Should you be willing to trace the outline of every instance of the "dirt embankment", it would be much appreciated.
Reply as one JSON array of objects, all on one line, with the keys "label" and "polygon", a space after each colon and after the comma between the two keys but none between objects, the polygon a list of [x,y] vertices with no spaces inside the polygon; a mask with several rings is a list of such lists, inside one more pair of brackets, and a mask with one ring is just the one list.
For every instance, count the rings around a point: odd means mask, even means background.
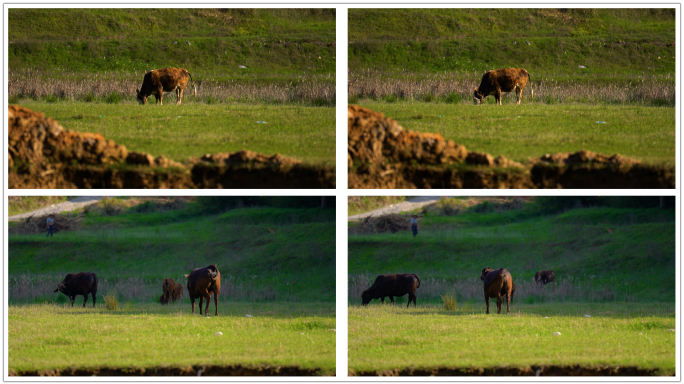
[{"label": "dirt embankment", "polygon": [[431,368],[417,369],[409,368],[377,371],[349,372],[349,376],[656,376],[661,375],[656,369],[625,366],[606,366],[586,367],[578,365],[571,366],[538,366],[514,367],[470,368]]},{"label": "dirt embankment", "polygon": [[468,151],[464,146],[443,138],[438,134],[412,132],[404,129],[393,120],[384,115],[359,106],[348,105],[348,178],[349,188],[440,188],[446,189],[471,188],[669,188],[675,188],[675,169],[641,165],[639,161],[618,155],[609,156],[583,150],[575,153],[559,153],[528,160],[524,165],[501,156],[494,158],[491,154]]},{"label": "dirt embankment", "polygon": [[244,150],[234,153],[220,153],[191,159],[184,165],[162,156],[154,157],[150,154],[129,151],[123,146],[98,134],[70,132],[45,115],[11,104],[8,109],[9,131],[8,181],[10,189],[115,188],[139,189],[144,188],[309,188],[335,188],[335,172],[333,167],[311,166],[278,154],[270,156]]},{"label": "dirt embankment", "polygon": [[137,367],[123,368],[110,367],[94,368],[79,368],[51,369],[39,371],[33,371],[15,372],[10,370],[9,376],[318,376],[322,375],[320,369],[311,369],[296,367],[287,367],[266,365],[262,366],[244,366],[240,365],[230,366],[211,366],[203,365],[201,366],[173,367],[157,367],[141,368]]}]

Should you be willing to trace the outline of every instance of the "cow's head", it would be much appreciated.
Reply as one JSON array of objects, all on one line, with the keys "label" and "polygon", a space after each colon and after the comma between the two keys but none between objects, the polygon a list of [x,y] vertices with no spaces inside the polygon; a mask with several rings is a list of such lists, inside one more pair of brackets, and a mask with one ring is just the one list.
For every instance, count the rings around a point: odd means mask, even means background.
[{"label": "cow's head", "polygon": [[371,293],[367,290],[362,292],[362,305],[367,305],[373,298]]},{"label": "cow's head", "polygon": [[146,103],[147,96],[142,93],[141,93],[140,89],[136,89],[136,94],[137,94],[136,98],[139,103],[140,104],[145,105]]},{"label": "cow's head", "polygon": [[482,94],[478,92],[478,89],[476,88],[473,93],[474,104],[477,105],[481,104],[484,98]]},{"label": "cow's head", "polygon": [[489,267],[487,267],[483,269],[481,275],[481,280],[485,281],[485,275],[489,272],[493,270]]},{"label": "cow's head", "polygon": [[54,290],[53,293],[59,292],[58,291],[63,293],[66,294],[66,292],[65,292],[67,288],[65,283],[64,282],[60,282],[58,285],[57,289]]}]

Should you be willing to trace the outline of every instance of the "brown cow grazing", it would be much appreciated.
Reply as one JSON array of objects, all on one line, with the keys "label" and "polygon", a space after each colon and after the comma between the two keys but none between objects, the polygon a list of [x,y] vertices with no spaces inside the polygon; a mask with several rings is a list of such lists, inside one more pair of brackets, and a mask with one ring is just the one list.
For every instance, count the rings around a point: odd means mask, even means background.
[{"label": "brown cow grazing", "polygon": [[[516,105],[521,104],[523,91],[530,78],[530,74],[525,69],[519,68],[502,68],[504,69],[491,70],[483,75],[479,87],[474,90],[473,95],[475,105],[481,104],[488,95],[493,94],[497,105],[501,105],[501,100],[502,92],[507,93],[516,90]],[[531,97],[533,100],[533,91],[530,85]]]},{"label": "brown cow grazing", "polygon": [[543,270],[537,272],[534,277],[534,281],[539,287],[541,284],[545,285],[549,283],[553,283],[554,288],[555,286],[555,272],[551,270]]},{"label": "brown cow grazing", "polygon": [[182,284],[176,283],[170,278],[166,278],[163,282],[162,287],[164,300],[160,302],[165,305],[170,301],[174,302],[182,299]]},{"label": "brown cow grazing", "polygon": [[489,298],[497,298],[497,313],[501,315],[502,307],[502,297],[505,296],[507,301],[507,312],[510,313],[510,301],[512,298],[514,290],[514,286],[511,274],[504,268],[496,270],[487,267],[482,270],[481,278],[484,282],[484,293],[487,309],[486,313],[489,314]]},{"label": "brown cow grazing", "polygon": [[214,294],[215,310],[215,316],[218,316],[218,298],[220,291],[221,282],[220,281],[220,273],[216,265],[210,265],[203,268],[197,268],[190,273],[184,276],[188,279],[187,288],[192,304],[192,312],[194,315],[195,303],[195,299],[199,297],[199,310],[201,315],[203,299],[207,300],[205,311],[205,316],[208,316],[208,309],[212,293]]},{"label": "brown cow grazing", "polygon": [[151,95],[155,95],[156,103],[162,105],[163,93],[175,91],[177,98],[177,105],[181,104],[185,87],[190,79],[194,88],[194,96],[196,99],[196,87],[190,73],[186,70],[181,68],[164,68],[153,70],[145,74],[141,89],[136,89],[137,99],[142,105],[146,104],[147,98]]},{"label": "brown cow grazing", "polygon": [[59,283],[57,289],[55,289],[53,293],[58,292],[58,291],[66,295],[70,299],[71,305],[73,308],[75,297],[78,295],[84,295],[84,302],[83,307],[85,308],[88,296],[88,294],[92,294],[93,307],[95,307],[98,284],[97,276],[93,273],[87,272],[81,272],[79,273],[69,273],[62,282]]},{"label": "brown cow grazing", "polygon": [[420,285],[420,279],[414,274],[385,274],[383,275],[378,275],[373,285],[362,293],[362,304],[367,305],[373,299],[381,299],[381,302],[384,303],[384,298],[388,296],[393,305],[395,296],[403,296],[408,293],[409,297],[407,307],[408,308],[412,300],[416,307],[416,290]]}]

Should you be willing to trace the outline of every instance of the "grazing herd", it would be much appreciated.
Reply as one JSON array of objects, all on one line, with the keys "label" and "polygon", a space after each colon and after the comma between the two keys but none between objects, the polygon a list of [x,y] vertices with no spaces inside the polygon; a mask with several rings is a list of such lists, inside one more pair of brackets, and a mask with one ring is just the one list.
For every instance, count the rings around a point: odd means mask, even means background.
[{"label": "grazing herd", "polygon": [[[215,310],[215,316],[218,316],[218,298],[221,286],[220,273],[216,264],[201,268],[197,268],[190,273],[184,276],[188,279],[187,286],[187,290],[191,300],[193,315],[195,308],[195,299],[199,297],[200,303],[200,315],[202,311],[203,300],[206,299],[207,304],[203,315],[208,316],[208,309],[211,299],[211,295],[214,294]],[[94,273],[86,272],[69,273],[62,282],[60,282],[54,292],[61,292],[69,297],[72,308],[76,295],[83,295],[85,298],[83,306],[85,307],[89,293],[92,295],[93,303],[93,308],[95,306],[98,283],[97,277]],[[165,278],[162,284],[162,294],[158,301],[163,305],[167,304],[171,302],[181,301],[183,297],[183,288],[181,284],[175,282],[170,278]]]},{"label": "grazing herd", "polygon": [[[372,286],[362,292],[362,305],[364,306],[374,299],[380,299],[383,304],[385,297],[389,297],[392,304],[394,304],[394,296],[399,297],[409,294],[407,309],[413,301],[416,308],[416,290],[420,285],[420,281],[417,275],[413,274],[383,274],[377,276]],[[501,315],[503,304],[503,300],[506,299],[507,313],[510,313],[510,302],[512,301],[516,288],[511,274],[506,268],[502,268],[495,270],[487,267],[482,270],[480,278],[483,282],[484,294],[486,306],[486,313],[489,314],[489,298],[497,298],[497,313]],[[538,285],[553,283],[555,288],[555,272],[551,270],[544,270],[536,273],[533,280]]]}]

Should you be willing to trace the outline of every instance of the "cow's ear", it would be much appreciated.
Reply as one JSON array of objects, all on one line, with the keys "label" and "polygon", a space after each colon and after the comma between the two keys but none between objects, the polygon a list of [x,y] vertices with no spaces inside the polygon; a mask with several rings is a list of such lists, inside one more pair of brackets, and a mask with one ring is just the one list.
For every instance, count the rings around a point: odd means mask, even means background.
[{"label": "cow's ear", "polygon": [[56,289],[52,292],[54,293],[58,292],[58,289]]},{"label": "cow's ear", "polygon": [[189,277],[189,274],[187,274],[183,275],[187,278]]}]

